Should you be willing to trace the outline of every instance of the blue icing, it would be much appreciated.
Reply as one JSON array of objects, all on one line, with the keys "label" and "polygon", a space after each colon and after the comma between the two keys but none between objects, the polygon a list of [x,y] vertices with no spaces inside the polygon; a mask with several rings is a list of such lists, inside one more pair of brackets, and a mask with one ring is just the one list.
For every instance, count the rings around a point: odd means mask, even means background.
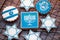
[{"label": "blue icing", "polygon": [[9,9],[1,13],[4,14],[8,12],[9,14],[10,15],[4,18],[6,20],[13,17],[18,16],[18,13],[14,14],[13,10],[17,9],[15,8],[11,8],[13,9]]},{"label": "blue icing", "polygon": [[42,1],[37,2],[36,7],[37,11],[38,11],[42,14],[47,14],[47,11],[48,13],[51,9],[51,5],[49,1],[45,0],[40,0]]},{"label": "blue icing", "polygon": [[21,28],[38,28],[38,12],[21,12]]},{"label": "blue icing", "polygon": [[16,9],[17,8],[14,8],[7,10],[1,13],[4,14],[5,14],[5,13]]},{"label": "blue icing", "polygon": [[18,16],[18,14],[13,14],[15,15],[11,15],[3,19],[5,19],[5,20],[13,17]]},{"label": "blue icing", "polygon": [[13,10],[17,9],[16,8],[12,8],[12,9],[7,10],[1,13],[4,14],[8,12],[9,14],[10,15],[4,18],[6,20],[13,17],[18,16],[18,13],[14,14]]},{"label": "blue icing", "polygon": [[11,11],[8,13],[11,15],[13,15],[13,12]]}]

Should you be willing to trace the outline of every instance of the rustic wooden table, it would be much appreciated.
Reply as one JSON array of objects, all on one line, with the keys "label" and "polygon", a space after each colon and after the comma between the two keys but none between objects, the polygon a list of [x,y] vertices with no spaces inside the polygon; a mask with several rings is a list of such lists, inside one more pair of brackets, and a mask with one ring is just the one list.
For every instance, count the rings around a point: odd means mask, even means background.
[{"label": "rustic wooden table", "polygon": [[[32,29],[33,31],[37,31],[41,32],[40,36],[42,39],[43,40],[60,40],[60,0],[49,0],[52,5],[52,8],[50,12],[47,13],[50,14],[51,17],[56,19],[56,23],[55,23],[57,27],[56,29],[50,29],[52,30],[48,33],[45,29],[39,29],[41,28],[36,29]],[[20,12],[23,11],[27,11],[23,8],[18,7],[20,4],[21,3],[20,0],[0,0],[0,40],[7,40],[8,37],[3,34],[3,33],[6,29],[6,25],[14,25],[12,24],[16,23],[18,28],[20,29],[20,21],[19,23],[20,17],[19,18],[15,21],[11,23],[4,20],[3,21],[2,15],[2,11],[5,7],[10,6],[15,6],[19,11],[19,16],[20,16]],[[29,29],[23,29],[23,30],[19,35],[19,39],[17,40],[25,40],[23,36],[22,38],[22,35],[28,33]],[[34,8],[30,8],[29,11],[36,11],[36,9]],[[44,15],[39,14],[39,16],[43,18],[43,17],[47,17],[45,16],[48,14]],[[39,24],[41,27],[41,21],[39,17]],[[34,2],[34,6],[35,5],[38,0],[35,0]],[[18,39],[14,39],[12,40],[16,40]]]}]

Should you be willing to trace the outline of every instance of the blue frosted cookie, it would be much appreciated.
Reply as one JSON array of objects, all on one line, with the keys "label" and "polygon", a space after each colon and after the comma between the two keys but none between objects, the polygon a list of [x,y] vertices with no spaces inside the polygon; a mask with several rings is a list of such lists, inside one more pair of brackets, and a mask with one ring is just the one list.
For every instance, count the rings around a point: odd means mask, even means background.
[{"label": "blue frosted cookie", "polygon": [[18,10],[13,6],[9,6],[5,8],[4,9],[2,13],[3,18],[7,21],[15,21],[18,17]]},{"label": "blue frosted cookie", "polygon": [[29,11],[31,12],[21,12],[20,16],[21,14],[21,22],[20,20],[21,24],[20,24],[22,29],[27,29],[34,28],[38,28],[38,24],[39,26],[38,21],[38,12],[33,12]]},{"label": "blue frosted cookie", "polygon": [[41,0],[37,2],[36,5],[36,10],[42,14],[46,14],[50,11],[52,6],[51,5],[49,1],[47,0]]}]

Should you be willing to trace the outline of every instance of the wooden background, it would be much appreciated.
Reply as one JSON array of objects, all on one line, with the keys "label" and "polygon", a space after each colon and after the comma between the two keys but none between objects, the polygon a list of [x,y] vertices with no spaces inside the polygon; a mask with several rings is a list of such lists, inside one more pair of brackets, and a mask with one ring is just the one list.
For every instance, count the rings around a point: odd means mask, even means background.
[{"label": "wooden background", "polygon": [[[8,37],[3,34],[3,33],[6,29],[6,25],[10,25],[11,26],[15,23],[16,23],[18,28],[20,29],[20,20],[19,22],[20,18],[20,12],[25,11],[27,11],[23,8],[20,8],[19,6],[21,2],[19,1],[21,0],[0,0],[0,40],[7,40]],[[51,17],[56,19],[55,25],[56,23],[57,28],[55,30],[54,28],[52,29],[51,30],[49,33],[45,30],[47,29],[40,29],[42,28],[35,29],[31,29],[34,31],[41,32],[40,36],[42,40],[60,40],[60,0],[49,0],[52,5],[52,8],[50,12],[47,13],[50,14]],[[2,10],[6,7],[8,6],[15,6],[19,11],[19,18],[15,21],[11,23],[12,22],[6,22],[8,21],[3,20],[2,15]],[[14,40],[25,40],[25,39],[22,35],[28,34],[29,30],[30,29],[22,29],[23,31],[18,35],[19,37],[19,39],[11,39]],[[45,18],[47,14],[45,15],[43,15],[39,14],[39,18],[40,16],[39,21],[39,26],[41,26],[41,22],[40,18],[43,17],[41,18]],[[29,11],[36,11],[36,9],[34,8],[30,8]],[[38,0],[34,0],[34,5],[35,5]]]}]

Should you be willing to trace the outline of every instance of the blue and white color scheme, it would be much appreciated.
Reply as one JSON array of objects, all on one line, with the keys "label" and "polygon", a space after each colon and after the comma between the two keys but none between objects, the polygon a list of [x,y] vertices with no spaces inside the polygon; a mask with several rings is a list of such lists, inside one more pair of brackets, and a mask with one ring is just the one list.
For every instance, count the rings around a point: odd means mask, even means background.
[{"label": "blue and white color scheme", "polygon": [[15,23],[13,26],[8,26],[7,24],[6,29],[6,30],[3,34],[8,36],[8,40],[12,40],[13,38],[18,39],[18,35],[22,30],[17,28]]},{"label": "blue and white color scheme", "polygon": [[13,6],[9,6],[5,8],[4,9],[2,13],[3,18],[8,21],[13,21],[17,19],[18,17],[18,10]]},{"label": "blue and white color scheme", "polygon": [[42,14],[46,14],[50,11],[52,6],[51,5],[49,1],[47,0],[39,0],[36,5],[36,7],[37,11],[38,11]]},{"label": "blue and white color scheme", "polygon": [[52,29],[50,28],[57,28],[55,24],[55,20],[57,19],[51,18],[48,14],[47,17],[43,19],[41,19],[42,23],[41,27],[39,28],[45,28],[48,32]]},{"label": "blue and white color scheme", "polygon": [[30,29],[29,34],[25,35],[23,35],[26,40],[43,40],[38,36],[40,36],[40,32],[34,32],[31,30]]},{"label": "blue and white color scheme", "polygon": [[38,12],[21,12],[21,28],[38,28]]},{"label": "blue and white color scheme", "polygon": [[24,7],[26,10],[27,11],[30,9],[28,8],[34,7],[33,2],[35,1],[33,0],[20,0],[21,2],[20,7]]}]

